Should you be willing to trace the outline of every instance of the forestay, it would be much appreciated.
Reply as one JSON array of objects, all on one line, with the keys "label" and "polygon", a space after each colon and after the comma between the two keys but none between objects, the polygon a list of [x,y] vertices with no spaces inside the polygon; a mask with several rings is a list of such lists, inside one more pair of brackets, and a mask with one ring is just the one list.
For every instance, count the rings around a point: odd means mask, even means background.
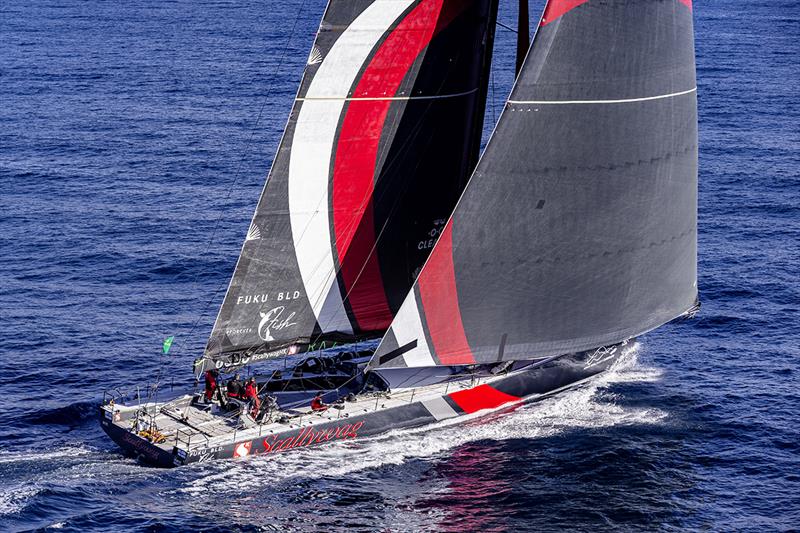
[{"label": "forestay", "polygon": [[476,162],[479,148],[496,6],[495,0],[331,0],[320,25],[289,120],[203,357],[195,366],[196,373],[211,367],[224,368],[307,349],[309,343],[325,341],[348,342],[384,334],[452,210]]},{"label": "forestay", "polygon": [[381,343],[370,366],[394,367],[469,364],[557,355],[607,346],[651,330],[685,313],[697,303],[696,256],[697,125],[692,14],[690,0],[553,0],[547,5],[529,53],[485,153],[425,267]]}]

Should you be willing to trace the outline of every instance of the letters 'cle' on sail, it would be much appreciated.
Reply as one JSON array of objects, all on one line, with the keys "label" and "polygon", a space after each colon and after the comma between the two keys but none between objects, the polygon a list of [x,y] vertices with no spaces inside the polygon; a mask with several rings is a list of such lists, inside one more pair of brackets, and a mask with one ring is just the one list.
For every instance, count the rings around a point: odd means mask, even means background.
[{"label": "letters 'cle' on sail", "polygon": [[202,360],[195,367],[196,373],[210,366],[229,367],[305,349],[304,344],[327,340],[345,342],[383,335],[403,301],[476,164],[481,134],[497,0],[330,0],[319,28],[289,120]]},{"label": "letters 'cle' on sail", "polygon": [[647,332],[681,315],[696,304],[697,125],[692,10],[689,0],[553,0],[548,4],[526,60],[493,135],[446,228],[372,360],[371,367],[407,367],[480,363],[557,355],[598,348]]}]

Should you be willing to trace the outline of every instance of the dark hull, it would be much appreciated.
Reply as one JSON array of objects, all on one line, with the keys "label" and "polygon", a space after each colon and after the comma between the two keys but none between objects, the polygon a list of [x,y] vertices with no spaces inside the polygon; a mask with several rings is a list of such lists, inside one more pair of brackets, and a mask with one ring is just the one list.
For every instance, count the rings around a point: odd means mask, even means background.
[{"label": "dark hull", "polygon": [[377,400],[374,408],[362,414],[347,416],[327,422],[278,431],[271,431],[244,439],[231,438],[230,443],[192,448],[188,451],[177,447],[167,451],[140,438],[107,420],[103,420],[104,429],[126,452],[151,465],[166,467],[216,459],[225,459],[281,453],[297,448],[313,447],[327,442],[359,439],[383,433],[390,430],[425,426],[442,420],[473,417],[539,400],[578,384],[608,369],[623,351],[620,346],[605,352],[586,352],[555,358],[521,371],[468,388],[453,387],[449,393],[393,406],[391,400]]},{"label": "dark hull", "polygon": [[145,464],[158,467],[171,467],[182,463],[174,463],[175,451],[169,452],[155,445],[127,430],[113,423],[105,417],[105,411],[101,411],[101,426],[113,441],[122,448],[126,455],[133,457]]}]

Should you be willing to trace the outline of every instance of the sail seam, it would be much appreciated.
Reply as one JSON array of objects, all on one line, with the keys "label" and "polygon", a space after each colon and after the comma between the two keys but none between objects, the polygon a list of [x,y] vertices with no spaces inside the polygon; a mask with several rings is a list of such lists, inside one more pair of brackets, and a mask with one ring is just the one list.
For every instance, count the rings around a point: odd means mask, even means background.
[{"label": "sail seam", "polygon": [[297,98],[296,101],[380,101],[397,101],[420,100],[426,100],[441,99],[465,96],[475,93],[480,89],[476,88],[469,91],[443,95],[418,96],[396,97],[313,97]]},{"label": "sail seam", "polygon": [[682,156],[697,149],[697,145],[693,144],[682,149],[667,153],[662,156],[655,157],[648,159],[640,159],[636,161],[625,161],[618,163],[610,163],[606,165],[578,166],[536,167],[526,172],[526,175],[531,172],[538,173],[579,171],[577,172],[596,171],[614,171],[620,169],[645,165],[651,165],[658,162],[665,161],[677,156]]},{"label": "sail seam", "polygon": [[698,89],[695,87],[685,91],[661,95],[637,98],[610,100],[577,100],[565,101],[553,100],[549,101],[543,100],[508,100],[508,104],[522,104],[545,105],[589,104],[605,104],[624,103],[648,101],[675,97],[689,94],[694,92]]},{"label": "sail seam", "polygon": [[659,240],[655,240],[643,245],[613,250],[606,250],[572,255],[549,257],[538,257],[534,260],[528,261],[533,264],[550,263],[572,262],[582,259],[593,259],[603,257],[607,257],[629,253],[634,253],[661,246],[696,234],[696,228],[694,225],[678,234],[666,237]]}]

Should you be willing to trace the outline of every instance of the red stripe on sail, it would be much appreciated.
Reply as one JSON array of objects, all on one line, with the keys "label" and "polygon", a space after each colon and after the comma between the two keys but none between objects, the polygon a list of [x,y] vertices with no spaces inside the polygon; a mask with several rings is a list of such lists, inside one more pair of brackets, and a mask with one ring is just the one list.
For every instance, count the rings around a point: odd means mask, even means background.
[{"label": "red stripe on sail", "polygon": [[[347,109],[337,143],[333,177],[333,223],[342,279],[354,318],[362,331],[374,331],[388,328],[393,317],[385,293],[377,255],[375,251],[376,239],[372,199],[378,152],[385,121],[392,102],[388,100],[351,100]],[[463,6],[463,0],[450,1],[443,12],[443,0],[424,0],[411,11],[385,39],[366,68],[353,93],[353,98],[382,98],[395,96],[405,76],[436,33],[451,20]]]},{"label": "red stripe on sail", "polygon": [[686,5],[691,11],[692,9],[692,0],[679,0],[682,4]]},{"label": "red stripe on sail", "polygon": [[443,365],[468,364],[475,362],[471,349],[467,341],[461,317],[456,284],[452,252],[452,225],[448,222],[418,279],[419,292],[429,335],[436,355]]},{"label": "red stripe on sail", "polygon": [[520,401],[521,398],[501,392],[490,385],[484,384],[473,388],[448,394],[449,396],[465,413],[470,414],[485,409],[495,408],[506,404]]},{"label": "red stripe on sail", "polygon": [[589,0],[550,0],[547,4],[540,24],[543,26],[555,20],[576,7],[587,2]]}]

